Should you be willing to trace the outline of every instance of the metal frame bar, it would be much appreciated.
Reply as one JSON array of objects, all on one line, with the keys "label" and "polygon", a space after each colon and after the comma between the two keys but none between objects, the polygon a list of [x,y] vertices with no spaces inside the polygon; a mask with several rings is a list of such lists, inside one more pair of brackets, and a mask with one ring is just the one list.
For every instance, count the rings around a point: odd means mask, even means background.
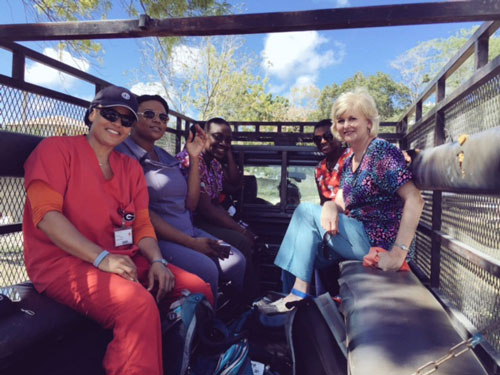
[{"label": "metal frame bar", "polygon": [[[485,53],[480,48],[476,48],[476,41],[480,38],[482,41],[482,45],[487,44],[487,41],[491,35],[493,35],[500,26],[500,20],[495,21],[491,21],[483,23],[467,42],[455,55],[426,87],[421,95],[415,100],[415,104],[410,107],[402,117],[403,119],[415,111],[415,109],[418,104],[423,102],[435,91],[439,81],[445,80],[455,72],[474,52],[479,53]],[[484,56],[476,60],[484,61]]]},{"label": "metal frame bar", "polygon": [[13,78],[0,74],[0,84],[21,90],[55,99],[84,107],[88,107],[90,103],[83,99],[78,98],[50,89]]},{"label": "metal frame bar", "polygon": [[[12,52],[14,56],[22,56],[38,62],[80,79],[93,84],[97,87],[103,87],[111,85],[111,83],[71,66],[33,50],[19,44],[3,40],[0,44],[0,48],[8,50]],[[24,80],[24,64],[22,67],[23,73],[21,80]],[[13,60],[12,68],[15,69],[15,65]]]},{"label": "metal frame bar", "polygon": [[500,55],[476,71],[472,77],[471,77],[453,92],[447,96],[440,102],[419,121],[414,124],[406,136],[408,138],[417,130],[420,125],[428,121],[438,110],[443,112],[456,102],[470,93],[487,81],[500,73]]},{"label": "metal frame bar", "polygon": [[0,40],[18,41],[129,38],[156,36],[160,37],[247,34],[274,32],[345,29],[390,26],[414,25],[495,20],[500,19],[500,5],[497,0],[484,0],[480,2],[474,1],[464,1],[403,4],[315,10],[309,11],[285,12],[233,15],[205,17],[176,18],[157,20],[145,15],[133,20],[114,20],[47,23],[0,25]]},{"label": "metal frame bar", "polygon": [[10,224],[0,225],[0,235],[10,234],[12,233],[21,232],[22,230],[22,223],[13,223],[15,224]]}]

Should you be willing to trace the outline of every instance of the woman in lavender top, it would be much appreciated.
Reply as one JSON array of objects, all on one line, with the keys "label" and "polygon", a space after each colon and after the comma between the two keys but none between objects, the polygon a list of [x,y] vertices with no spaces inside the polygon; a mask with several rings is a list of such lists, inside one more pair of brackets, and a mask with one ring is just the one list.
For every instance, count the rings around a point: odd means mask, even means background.
[{"label": "woman in lavender top", "polygon": [[177,159],[155,144],[164,134],[167,128],[169,108],[167,102],[158,95],[143,95],[138,97],[139,109],[139,119],[132,128],[131,136],[116,149],[139,160],[144,171],[148,188],[150,216],[157,235],[161,251],[165,259],[174,264],[197,275],[211,284],[214,296],[217,296],[219,279],[230,282],[236,293],[242,292],[246,263],[246,259],[238,249],[222,244],[220,240],[193,225],[192,212],[197,208],[200,195],[200,177],[198,167],[199,157],[206,140],[205,132],[198,126],[196,138],[191,134],[186,143],[186,153],[191,163],[185,175],[181,171],[180,164]]}]

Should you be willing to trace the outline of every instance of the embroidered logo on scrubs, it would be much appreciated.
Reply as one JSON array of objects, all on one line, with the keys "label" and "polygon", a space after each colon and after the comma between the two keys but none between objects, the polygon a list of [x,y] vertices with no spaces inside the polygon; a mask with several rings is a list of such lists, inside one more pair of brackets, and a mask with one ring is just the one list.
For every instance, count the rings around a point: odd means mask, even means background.
[{"label": "embroidered logo on scrubs", "polygon": [[135,214],[133,213],[125,213],[123,214],[123,218],[126,222],[130,222],[134,220],[135,218]]}]

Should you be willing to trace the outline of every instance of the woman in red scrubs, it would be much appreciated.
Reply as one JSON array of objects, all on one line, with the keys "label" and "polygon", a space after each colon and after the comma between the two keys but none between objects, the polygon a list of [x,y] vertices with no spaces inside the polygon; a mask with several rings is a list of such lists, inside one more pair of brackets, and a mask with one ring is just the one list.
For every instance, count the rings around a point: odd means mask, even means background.
[{"label": "woman in red scrubs", "polygon": [[31,280],[37,290],[95,320],[106,329],[112,329],[114,336],[107,348],[103,364],[107,374],[162,374],[160,314],[156,303],[178,297],[183,289],[203,293],[213,302],[210,286],[198,277],[168,263],[162,258],[148,214],[148,194],[143,172],[138,162],[112,150],[130,134],[130,128],[137,118],[137,102],[135,96],[125,88],[108,86],[96,95],[85,115],[85,121],[91,129],[86,136],[54,137],[43,140],[25,163],[25,186],[27,194],[23,224],[26,267]]}]

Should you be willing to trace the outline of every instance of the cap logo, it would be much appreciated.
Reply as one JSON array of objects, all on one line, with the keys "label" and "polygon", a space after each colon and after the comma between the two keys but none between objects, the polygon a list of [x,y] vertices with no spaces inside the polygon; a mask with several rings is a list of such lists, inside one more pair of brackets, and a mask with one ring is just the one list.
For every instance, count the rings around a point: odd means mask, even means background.
[{"label": "cap logo", "polygon": [[122,92],[121,96],[122,96],[123,99],[128,100],[130,99],[130,95],[126,92]]}]

